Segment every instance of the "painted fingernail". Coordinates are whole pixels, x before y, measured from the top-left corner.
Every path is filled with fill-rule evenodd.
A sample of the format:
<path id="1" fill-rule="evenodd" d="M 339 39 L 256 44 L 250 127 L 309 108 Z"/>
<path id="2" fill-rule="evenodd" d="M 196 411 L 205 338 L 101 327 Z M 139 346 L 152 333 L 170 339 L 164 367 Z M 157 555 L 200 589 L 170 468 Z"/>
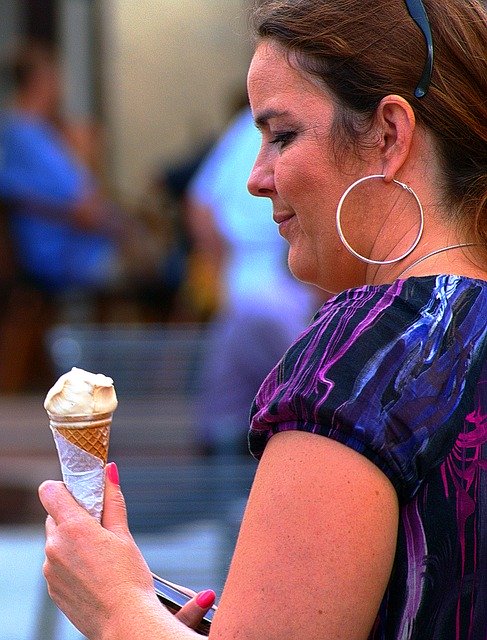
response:
<path id="1" fill-rule="evenodd" d="M 106 469 L 106 475 L 108 479 L 112 484 L 119 485 L 119 476 L 118 469 L 116 463 L 112 462 L 111 462 L 107 464 Z"/>
<path id="2" fill-rule="evenodd" d="M 201 592 L 197 595 L 196 602 L 198 606 L 204 609 L 211 607 L 214 603 L 216 595 L 214 591 L 210 590 L 206 590 Z"/>

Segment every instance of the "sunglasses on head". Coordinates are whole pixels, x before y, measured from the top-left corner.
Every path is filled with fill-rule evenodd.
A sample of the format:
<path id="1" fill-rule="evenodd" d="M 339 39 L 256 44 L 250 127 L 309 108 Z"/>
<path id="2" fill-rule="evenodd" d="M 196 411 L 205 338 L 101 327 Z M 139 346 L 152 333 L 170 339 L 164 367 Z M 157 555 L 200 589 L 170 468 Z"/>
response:
<path id="1" fill-rule="evenodd" d="M 414 92 L 415 98 L 421 98 L 425 96 L 430 85 L 433 68 L 433 40 L 429 22 L 425 7 L 422 0 L 405 0 L 406 7 L 411 17 L 423 33 L 427 48 L 427 59 L 419 82 Z"/>

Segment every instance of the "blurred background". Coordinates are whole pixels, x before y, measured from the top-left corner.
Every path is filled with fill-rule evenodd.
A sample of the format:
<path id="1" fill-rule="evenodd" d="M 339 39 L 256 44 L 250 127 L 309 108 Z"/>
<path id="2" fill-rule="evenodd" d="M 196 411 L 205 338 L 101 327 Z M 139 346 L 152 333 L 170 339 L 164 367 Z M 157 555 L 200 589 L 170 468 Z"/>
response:
<path id="1" fill-rule="evenodd" d="M 246 0 L 106 0 L 1 0 L 0 36 L 1 50 L 5 56 L 20 36 L 32 36 L 57 45 L 63 58 L 64 110 L 69 117 L 102 123 L 106 137 L 107 169 L 113 187 L 121 198 L 137 205 L 145 192 L 149 175 L 195 154 L 200 146 L 215 138 L 232 115 L 234 99 L 243 92 L 251 48 L 247 37 Z M 3 98 L 9 90 L 5 76 L 1 84 Z"/>
<path id="2" fill-rule="evenodd" d="M 319 296 L 289 278 L 284 245 L 273 227 L 269 203 L 248 197 L 245 181 L 260 143 L 246 106 L 245 78 L 252 50 L 246 27 L 247 0 L 1 0 L 0 15 L 0 640 L 67 640 L 81 637 L 48 600 L 42 576 L 44 514 L 37 500 L 36 488 L 43 479 L 60 477 L 59 466 L 43 405 L 44 396 L 60 374 L 75 366 L 112 376 L 120 400 L 111 431 L 110 458 L 118 463 L 132 529 L 153 571 L 194 589 L 213 588 L 220 593 L 256 463 L 246 452 L 247 410 L 261 380 L 315 309 Z"/>

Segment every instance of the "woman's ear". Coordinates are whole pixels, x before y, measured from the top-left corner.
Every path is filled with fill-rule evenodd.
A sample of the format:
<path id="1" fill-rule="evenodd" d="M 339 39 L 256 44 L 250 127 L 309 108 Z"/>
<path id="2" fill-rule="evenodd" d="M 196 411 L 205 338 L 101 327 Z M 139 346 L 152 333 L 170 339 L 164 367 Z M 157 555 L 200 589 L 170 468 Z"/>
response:
<path id="1" fill-rule="evenodd" d="M 412 145 L 414 131 L 416 124 L 414 112 L 410 104 L 403 97 L 396 95 L 388 95 L 382 99 L 376 111 L 377 126 L 380 133 L 380 150 L 383 164 L 382 171 L 386 182 L 391 181 L 408 158 Z"/>

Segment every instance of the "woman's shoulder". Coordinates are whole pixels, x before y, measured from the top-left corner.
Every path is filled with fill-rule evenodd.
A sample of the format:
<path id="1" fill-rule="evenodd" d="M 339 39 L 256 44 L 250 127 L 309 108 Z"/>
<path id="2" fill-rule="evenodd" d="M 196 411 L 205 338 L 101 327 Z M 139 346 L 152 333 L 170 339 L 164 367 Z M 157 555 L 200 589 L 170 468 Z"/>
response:
<path id="1" fill-rule="evenodd" d="M 285 356 L 289 364 L 297 356 L 302 367 L 307 359 L 328 358 L 332 350 L 336 358 L 349 360 L 359 366 L 373 353 L 398 340 L 409 342 L 433 332 L 437 335 L 459 325 L 463 327 L 464 340 L 470 340 L 472 336 L 483 332 L 487 310 L 487 282 L 458 276 L 440 275 L 436 276 L 413 277 L 381 285 L 370 285 L 346 290 L 331 298 L 320 307 L 307 328 L 290 348 Z"/>
<path id="2" fill-rule="evenodd" d="M 333 393 L 343 393 L 346 398 L 351 391 L 350 386 L 368 372 L 375 371 L 379 362 L 387 361 L 387 354 L 394 353 L 397 359 L 390 372 L 412 360 L 431 362 L 432 352 L 454 349 L 461 343 L 472 348 L 485 338 L 485 319 L 487 312 L 487 282 L 449 275 L 410 278 L 383 285 L 368 285 L 343 291 L 325 302 L 316 313 L 308 326 L 288 349 L 262 386 L 259 395 L 264 396 L 277 385 L 292 384 L 317 376 L 322 381 L 335 370 L 339 383 L 333 385 Z M 448 338 L 455 334 L 455 343 Z"/>
<path id="3" fill-rule="evenodd" d="M 366 285 L 345 290 L 337 294 L 324 303 L 318 312 L 316 318 L 322 313 L 334 312 L 339 313 L 345 307 L 355 309 L 377 307 L 385 310 L 398 305 L 403 311 L 410 310 L 414 313 L 414 309 L 420 310 L 423 306 L 440 299 L 453 301 L 459 297 L 475 298 L 479 296 L 485 296 L 487 292 L 487 281 L 449 274 L 439 274 L 439 275 L 412 277 L 397 280 L 391 283 L 376 285 Z"/>
<path id="4" fill-rule="evenodd" d="M 405 334 L 429 327 L 437 331 L 454 323 L 463 322 L 465 314 L 482 309 L 487 312 L 487 282 L 464 277 L 448 275 L 413 277 L 403 280 L 398 280 L 390 284 L 370 285 L 346 290 L 330 299 L 318 310 L 307 329 L 301 338 L 322 336 L 327 340 L 332 337 L 335 345 L 337 341 L 349 348 L 376 334 L 373 347 L 396 336 Z"/>

